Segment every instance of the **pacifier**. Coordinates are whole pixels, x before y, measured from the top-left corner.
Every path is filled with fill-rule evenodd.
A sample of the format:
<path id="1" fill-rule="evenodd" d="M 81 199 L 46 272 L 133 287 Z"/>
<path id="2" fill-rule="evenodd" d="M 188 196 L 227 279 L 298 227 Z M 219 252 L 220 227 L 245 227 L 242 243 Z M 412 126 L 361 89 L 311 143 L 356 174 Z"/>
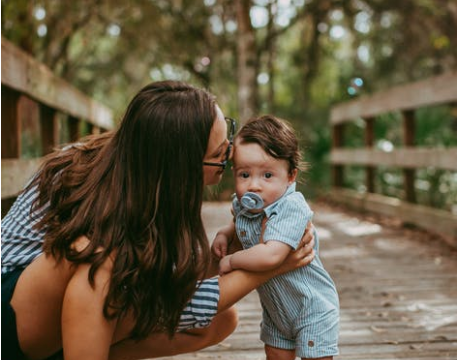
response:
<path id="1" fill-rule="evenodd" d="M 243 207 L 249 210 L 255 210 L 262 209 L 264 205 L 263 199 L 257 194 L 252 192 L 246 192 L 242 197 L 240 201 Z"/>

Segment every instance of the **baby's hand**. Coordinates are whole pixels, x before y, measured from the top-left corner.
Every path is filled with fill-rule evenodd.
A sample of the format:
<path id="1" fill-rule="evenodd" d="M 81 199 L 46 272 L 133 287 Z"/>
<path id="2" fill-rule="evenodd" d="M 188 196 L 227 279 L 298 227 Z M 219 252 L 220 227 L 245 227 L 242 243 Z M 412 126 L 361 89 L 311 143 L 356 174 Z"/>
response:
<path id="1" fill-rule="evenodd" d="M 232 255 L 229 255 L 222 258 L 219 263 L 219 275 L 221 275 L 221 276 L 228 273 L 232 271 L 233 269 L 230 263 L 230 259 Z"/>
<path id="2" fill-rule="evenodd" d="M 216 257 L 216 258 L 220 259 L 226 256 L 227 255 L 228 243 L 228 239 L 225 235 L 221 234 L 218 233 L 215 238 L 212 244 L 211 248 L 212 252 Z"/>

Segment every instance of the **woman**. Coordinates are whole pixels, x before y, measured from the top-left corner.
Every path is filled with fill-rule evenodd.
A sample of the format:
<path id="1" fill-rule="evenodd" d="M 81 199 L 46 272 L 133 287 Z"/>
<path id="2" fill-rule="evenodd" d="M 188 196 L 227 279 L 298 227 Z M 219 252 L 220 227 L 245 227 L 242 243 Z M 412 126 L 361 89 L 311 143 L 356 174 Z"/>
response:
<path id="1" fill-rule="evenodd" d="M 199 282 L 210 270 L 209 245 L 201 218 L 202 200 L 204 185 L 218 184 L 231 153 L 226 121 L 212 94 L 183 83 L 169 81 L 150 84 L 141 90 L 130 103 L 117 131 L 87 138 L 83 142 L 67 147 L 48 156 L 39 172 L 18 199 L 2 222 L 2 359 L 7 360 L 48 358 L 62 349 L 66 359 L 125 359 L 163 356 L 194 351 L 219 342 L 236 328 L 236 311 L 230 307 L 242 297 L 271 277 L 307 264 L 313 259 L 313 236 L 305 236 L 304 241 L 310 245 L 291 255 L 286 265 L 273 271 L 259 274 L 239 271 L 219 279 L 215 278 Z M 203 297 L 209 311 L 201 317 L 196 305 Z"/>

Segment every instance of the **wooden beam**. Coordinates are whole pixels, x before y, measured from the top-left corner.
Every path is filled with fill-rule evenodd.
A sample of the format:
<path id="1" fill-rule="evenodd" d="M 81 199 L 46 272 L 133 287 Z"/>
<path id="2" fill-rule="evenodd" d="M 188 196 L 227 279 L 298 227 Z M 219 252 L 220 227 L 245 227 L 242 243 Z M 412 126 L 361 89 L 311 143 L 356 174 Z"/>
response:
<path id="1" fill-rule="evenodd" d="M 35 159 L 2 159 L 1 164 L 1 198 L 4 199 L 16 196 L 24 187 L 38 169 L 40 164 L 41 164 L 42 158 L 37 158 Z"/>
<path id="2" fill-rule="evenodd" d="M 391 88 L 385 91 L 374 94 L 370 96 L 365 96 L 358 99 L 338 104 L 331 109 L 330 120 L 331 124 L 336 124 L 353 121 L 360 117 L 363 118 L 370 118 L 387 112 L 407 110 L 457 101 L 457 72 L 451 72 L 439 76 L 416 82 Z"/>
<path id="3" fill-rule="evenodd" d="M 334 149 L 331 151 L 330 158 L 331 163 L 335 165 L 344 165 L 387 166 L 405 168 L 419 168 L 432 167 L 444 170 L 457 171 L 457 147 L 445 148 L 421 148 L 415 147 L 413 148 L 401 148 L 388 152 L 370 149 Z"/>
<path id="4" fill-rule="evenodd" d="M 112 129 L 114 124 L 111 110 L 87 96 L 62 79 L 54 75 L 51 70 L 20 49 L 15 46 L 3 37 L 1 39 L 1 83 L 39 102 L 76 118 L 85 119 L 96 126 L 107 129 Z"/>
<path id="5" fill-rule="evenodd" d="M 347 205 L 354 208 L 392 217 L 402 220 L 404 223 L 408 223 L 441 235 L 450 245 L 457 248 L 457 215 L 440 209 L 405 202 L 398 199 L 377 194 L 367 193 L 359 193 L 355 191 L 346 189 L 339 188 L 333 190 L 327 196 L 332 200 Z"/>

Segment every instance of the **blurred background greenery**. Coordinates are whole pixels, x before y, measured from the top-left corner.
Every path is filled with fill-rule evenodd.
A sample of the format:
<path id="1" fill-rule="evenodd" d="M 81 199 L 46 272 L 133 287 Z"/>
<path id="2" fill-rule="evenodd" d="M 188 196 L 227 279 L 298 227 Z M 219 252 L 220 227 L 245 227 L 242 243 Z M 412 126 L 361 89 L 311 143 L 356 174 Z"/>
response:
<path id="1" fill-rule="evenodd" d="M 418 80 L 457 69 L 457 0 L 128 0 L 124 1 L 104 0 L 2 0 L 1 25 L 2 35 L 29 53 L 86 94 L 112 108 L 118 120 L 133 95 L 149 81 L 165 79 L 180 79 L 208 89 L 215 94 L 225 114 L 237 118 L 240 124 L 253 114 L 272 113 L 291 122 L 297 131 L 310 169 L 302 178 L 301 190 L 312 199 L 330 187 L 330 169 L 328 161 L 331 139 L 328 121 L 330 107 L 336 103 L 391 87 L 397 84 Z M 421 109 L 417 114 L 416 145 L 455 146 L 457 142 L 457 106 Z M 432 169 L 419 170 L 416 181 L 420 203 L 449 209 L 457 203 L 457 173 Z M 376 147 L 387 151 L 401 145 L 400 114 L 391 113 L 376 120 Z M 395 169 L 385 169 L 378 173 L 376 181 L 381 193 L 395 196 L 401 188 L 401 172 Z M 362 146 L 364 121 L 351 125 L 345 140 L 349 146 Z M 228 199 L 233 188 L 231 176 L 225 176 L 224 181 L 207 196 L 211 199 Z M 363 170 L 352 167 L 347 173 L 346 186 L 363 191 Z M 24 135 L 24 145 L 33 142 L 34 128 Z"/>

